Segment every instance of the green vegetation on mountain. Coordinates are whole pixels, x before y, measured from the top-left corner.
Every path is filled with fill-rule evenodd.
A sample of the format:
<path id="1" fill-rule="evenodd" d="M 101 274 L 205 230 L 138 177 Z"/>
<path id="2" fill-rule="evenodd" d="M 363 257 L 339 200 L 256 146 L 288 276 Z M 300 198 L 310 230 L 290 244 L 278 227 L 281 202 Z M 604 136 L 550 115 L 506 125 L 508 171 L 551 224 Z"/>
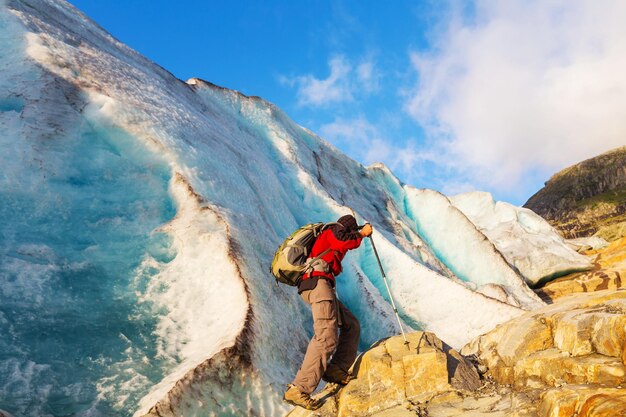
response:
<path id="1" fill-rule="evenodd" d="M 626 236 L 626 146 L 618 148 L 565 169 L 554 175 L 541 190 L 531 197 L 525 205 L 545 218 L 567 238 L 583 237 L 595 235 L 611 241 Z"/>

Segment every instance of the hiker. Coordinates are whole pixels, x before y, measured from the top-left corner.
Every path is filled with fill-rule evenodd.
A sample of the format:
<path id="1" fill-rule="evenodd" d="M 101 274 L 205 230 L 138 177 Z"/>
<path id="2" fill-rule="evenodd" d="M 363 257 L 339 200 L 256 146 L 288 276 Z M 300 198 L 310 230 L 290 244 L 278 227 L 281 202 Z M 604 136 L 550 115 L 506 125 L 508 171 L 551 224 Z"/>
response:
<path id="1" fill-rule="evenodd" d="M 327 382 L 345 385 L 354 377 L 348 372 L 356 358 L 360 331 L 359 320 L 337 298 L 335 292 L 335 277 L 342 272 L 341 262 L 347 251 L 359 247 L 363 238 L 371 235 L 373 229 L 369 223 L 359 228 L 355 218 L 350 214 L 338 219 L 337 223 L 330 226 L 319 235 L 312 248 L 309 259 L 322 255 L 319 260 L 312 263 L 313 271 L 304 274 L 298 286 L 298 291 L 302 298 L 311 308 L 314 324 L 314 335 L 307 348 L 302 365 L 284 395 L 285 402 L 312 410 L 319 408 L 321 404 L 310 397 L 322 378 Z M 332 359 L 328 362 L 332 354 Z"/>

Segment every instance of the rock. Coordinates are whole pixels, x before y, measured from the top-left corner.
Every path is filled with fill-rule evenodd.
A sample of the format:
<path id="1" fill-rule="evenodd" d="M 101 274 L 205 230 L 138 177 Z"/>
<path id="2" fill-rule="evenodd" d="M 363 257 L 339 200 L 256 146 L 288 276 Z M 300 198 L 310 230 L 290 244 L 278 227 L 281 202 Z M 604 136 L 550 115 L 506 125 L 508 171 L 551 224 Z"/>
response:
<path id="1" fill-rule="evenodd" d="M 612 243 L 607 248 L 594 252 L 598 255 L 595 261 L 601 268 L 611 268 L 617 271 L 626 270 L 626 238 L 623 238 Z"/>
<path id="2" fill-rule="evenodd" d="M 453 402 L 449 403 L 442 403 L 428 407 L 428 417 L 461 417 L 472 416 L 477 417 L 481 416 L 498 417 L 508 417 L 511 405 L 511 400 L 510 395 L 503 396 L 495 395 L 497 396 L 482 397 L 476 398 L 472 397 L 460 398 Z"/>
<path id="3" fill-rule="evenodd" d="M 459 389 L 476 389 L 481 385 L 479 375 L 472 365 L 456 352 L 431 333 L 417 332 L 407 335 L 409 346 L 405 345 L 402 337 L 398 336 L 387 339 L 365 353 L 356 364 L 354 371 L 357 377 L 340 394 L 338 416 L 350 416 L 369 415 L 407 402 L 416 403 L 427 401 L 439 393 Z"/>
<path id="4" fill-rule="evenodd" d="M 514 366 L 514 385 L 519 388 L 529 387 L 540 388 L 544 386 L 561 386 L 565 384 L 603 384 L 611 386 L 616 386 L 626 381 L 626 374 L 622 360 L 597 354 L 591 354 L 580 357 L 572 357 L 556 348 L 551 348 L 520 359 Z"/>
<path id="5" fill-rule="evenodd" d="M 571 238 L 595 235 L 610 241 L 626 236 L 626 147 L 620 147 L 565 169 L 552 176 L 542 189 L 530 198 L 525 206 L 546 219 L 566 237 Z"/>
<path id="6" fill-rule="evenodd" d="M 559 349 L 568 353 L 573 356 L 580 356 L 592 353 L 593 349 L 591 343 L 591 331 L 595 317 L 593 314 L 586 314 L 586 310 L 576 310 L 554 315 L 553 330 L 554 344 Z"/>
<path id="7" fill-rule="evenodd" d="M 603 355 L 621 358 L 622 362 L 626 364 L 626 316 L 623 314 L 608 314 L 598 315 L 598 320 L 594 323 L 594 327 L 591 332 L 592 339 L 592 345 L 595 351 Z"/>
<path id="8" fill-rule="evenodd" d="M 595 293 L 572 295 L 555 304 L 525 314 L 498 327 L 491 332 L 478 338 L 463 348 L 462 353 L 466 355 L 475 354 L 489 369 L 489 374 L 499 383 L 505 385 L 514 384 L 517 388 L 530 387 L 537 388 L 558 386 L 564 384 L 596 384 L 617 385 L 626 382 L 626 374 L 624 366 L 626 335 L 626 291 L 603 291 Z"/>
<path id="9" fill-rule="evenodd" d="M 311 416 L 370 416 L 385 417 L 410 415 L 415 416 L 419 405 L 445 393 L 450 393 L 455 396 L 477 390 L 482 384 L 480 377 L 474 366 L 459 353 L 443 342 L 432 333 L 424 332 L 407 333 L 408 346 L 401 336 L 395 336 L 378 342 L 359 357 L 353 368 L 356 378 L 333 396 L 328 397 L 323 407 L 313 413 L 299 408 L 289 414 L 290 417 Z"/>
<path id="10" fill-rule="evenodd" d="M 603 290 L 613 290 L 626 287 L 626 282 L 624 272 L 608 270 L 599 270 L 587 272 L 578 273 L 559 278 L 547 284 L 535 292 L 545 301 L 552 302 L 562 297 L 575 293 L 600 291 Z"/>
<path id="11" fill-rule="evenodd" d="M 519 358 L 527 356 L 535 352 L 552 347 L 553 343 L 552 333 L 548 324 L 537 315 L 527 313 L 517 319 L 505 323 L 486 335 L 480 337 L 464 347 L 461 352 L 464 355 L 478 354 L 492 372 L 497 368 L 512 367 Z M 512 382 L 500 381 L 504 384 Z"/>
<path id="12" fill-rule="evenodd" d="M 554 280 L 546 284 L 541 288 L 536 290 L 537 294 L 545 301 L 552 302 L 564 296 L 575 293 L 584 292 L 590 292 L 602 290 L 615 290 L 626 286 L 626 238 L 623 238 L 600 250 L 596 250 L 588 252 L 589 255 L 594 255 L 594 270 L 586 272 L 571 274 Z"/>
<path id="13" fill-rule="evenodd" d="M 386 410 L 379 413 L 373 414 L 372 417 L 416 417 L 416 412 L 403 406 L 397 406 Z"/>
<path id="14" fill-rule="evenodd" d="M 297 409 L 290 416 L 335 417 L 339 416 L 410 417 L 587 417 L 626 416 L 626 352 L 626 290 L 605 290 L 592 293 L 580 293 L 561 298 L 555 303 L 517 317 L 466 345 L 459 354 L 431 333 L 419 332 L 408 334 L 409 346 L 405 345 L 401 336 L 381 340 L 361 356 L 353 368 L 357 378 L 337 392 L 326 389 L 319 394 L 328 398 L 322 409 L 313 412 Z M 487 370 L 482 381 L 477 371 L 476 360 Z"/>
<path id="15" fill-rule="evenodd" d="M 524 393 L 519 393 L 509 390 L 500 394 L 471 396 L 455 398 L 447 402 L 430 403 L 426 409 L 428 417 L 539 417 L 536 413 L 536 408 L 537 398 L 528 395 Z"/>
<path id="16" fill-rule="evenodd" d="M 6 411 L 2 410 L 0 410 L 0 417 L 13 417 L 13 415 Z"/>
<path id="17" fill-rule="evenodd" d="M 584 417 L 609 417 L 626 416 L 626 389 L 592 387 L 583 385 L 584 386 L 572 386 L 565 388 L 548 390 L 541 397 L 541 402 L 539 414 L 546 417 L 569 417 L 573 416 Z"/>

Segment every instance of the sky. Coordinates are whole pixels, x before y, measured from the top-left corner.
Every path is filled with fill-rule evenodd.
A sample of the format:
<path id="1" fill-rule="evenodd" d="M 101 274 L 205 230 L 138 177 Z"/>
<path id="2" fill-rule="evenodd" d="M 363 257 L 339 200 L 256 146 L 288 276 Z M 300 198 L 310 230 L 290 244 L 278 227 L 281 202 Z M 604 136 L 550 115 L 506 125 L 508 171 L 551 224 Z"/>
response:
<path id="1" fill-rule="evenodd" d="M 421 188 L 433 188 L 450 195 L 473 190 L 490 191 L 496 199 L 520 205 L 541 188 L 552 174 L 570 165 L 626 144 L 626 4 L 621 0 L 402 1 L 335 0 L 259 1 L 69 0 L 118 39 L 185 81 L 193 76 L 273 102 L 290 116 L 364 165 L 383 161 L 403 182 Z"/>

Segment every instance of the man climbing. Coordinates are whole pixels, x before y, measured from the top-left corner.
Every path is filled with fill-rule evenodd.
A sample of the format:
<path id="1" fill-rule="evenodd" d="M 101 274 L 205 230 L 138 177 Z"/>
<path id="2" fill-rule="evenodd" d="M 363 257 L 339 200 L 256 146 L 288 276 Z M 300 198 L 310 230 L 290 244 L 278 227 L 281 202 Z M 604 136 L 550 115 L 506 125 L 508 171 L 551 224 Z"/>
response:
<path id="1" fill-rule="evenodd" d="M 352 215 L 347 215 L 338 219 L 337 223 L 322 232 L 314 243 L 309 258 L 321 257 L 313 265 L 313 271 L 304 275 L 298 287 L 298 291 L 302 298 L 311 308 L 314 325 L 314 335 L 307 348 L 302 365 L 284 395 L 285 402 L 312 410 L 318 409 L 322 405 L 310 396 L 321 380 L 345 385 L 353 378 L 348 371 L 356 358 L 360 331 L 359 320 L 337 299 L 335 292 L 335 277 L 341 273 L 342 269 L 341 263 L 347 251 L 359 247 L 363 238 L 371 235 L 373 229 L 369 223 L 360 228 Z M 332 359 L 328 362 L 332 354 Z"/>

